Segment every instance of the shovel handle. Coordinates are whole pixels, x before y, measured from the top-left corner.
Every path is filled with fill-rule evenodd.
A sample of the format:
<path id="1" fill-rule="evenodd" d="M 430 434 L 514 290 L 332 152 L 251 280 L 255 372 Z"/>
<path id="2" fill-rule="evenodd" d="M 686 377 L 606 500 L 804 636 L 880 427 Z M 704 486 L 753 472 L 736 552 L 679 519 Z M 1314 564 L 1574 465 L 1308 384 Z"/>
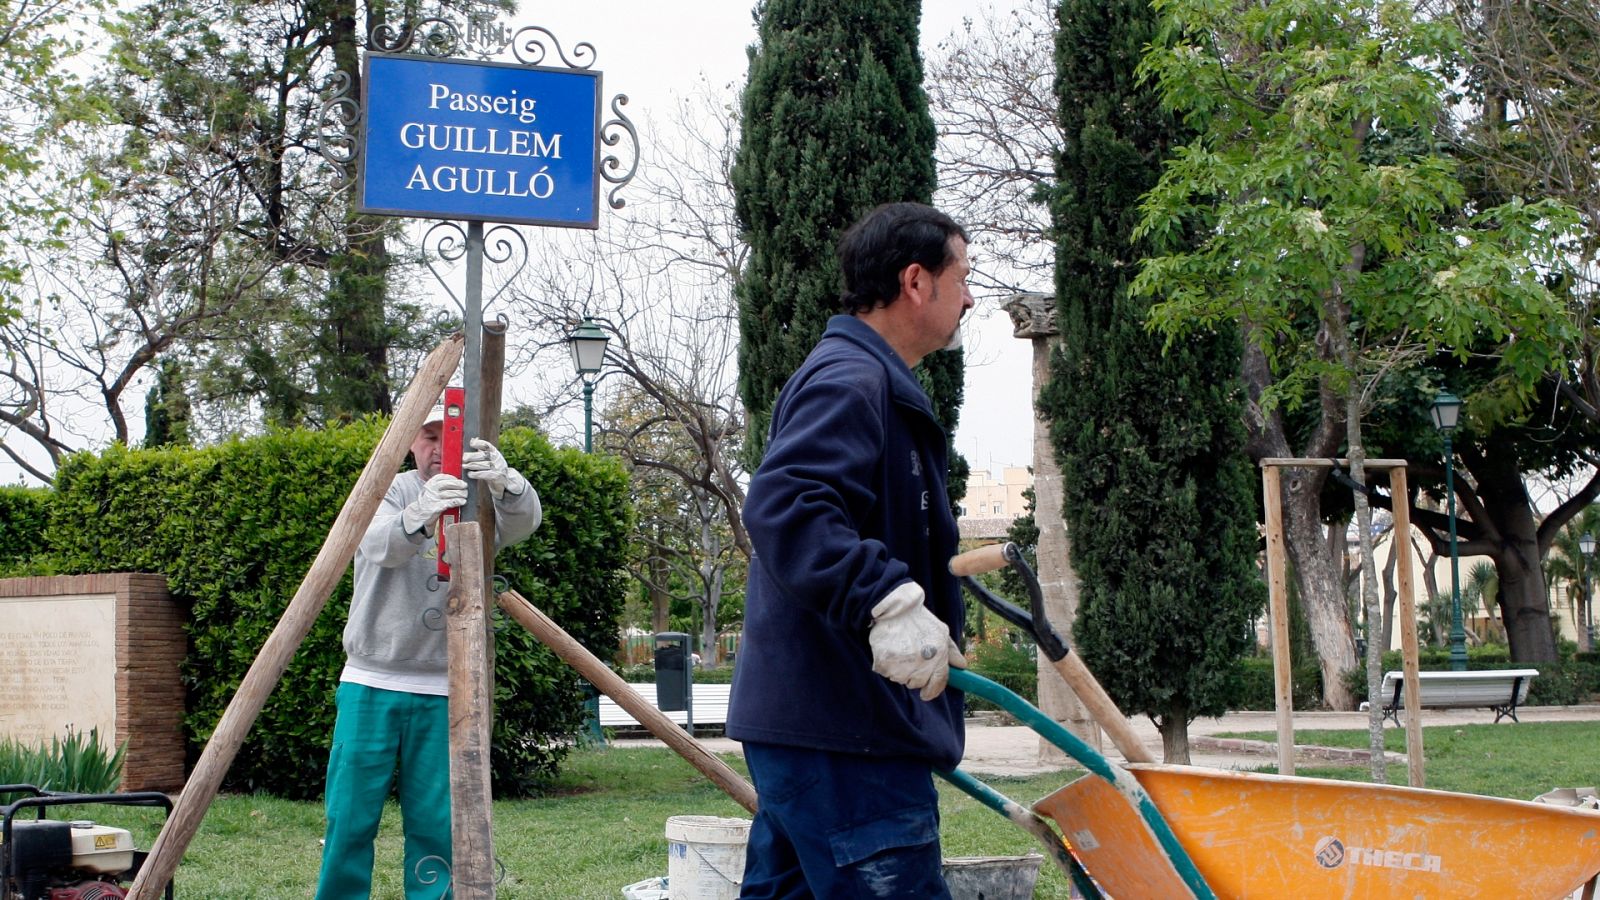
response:
<path id="1" fill-rule="evenodd" d="M 1013 543 L 986 546 L 953 557 L 949 566 L 969 592 L 1008 621 L 1030 631 L 1042 652 L 1129 762 L 1152 763 L 1157 761 L 1138 737 L 1114 702 L 1082 660 L 1055 631 L 1045 614 L 1043 594 L 1036 575 Z M 1022 610 L 989 591 L 974 579 L 975 574 L 991 571 L 1009 565 L 1020 577 L 1030 597 L 1030 610 Z"/>
<path id="2" fill-rule="evenodd" d="M 1000 569 L 1008 565 L 1008 560 L 1005 555 L 1006 544 L 992 544 L 959 554 L 949 561 L 950 572 L 958 577 L 973 576 Z"/>

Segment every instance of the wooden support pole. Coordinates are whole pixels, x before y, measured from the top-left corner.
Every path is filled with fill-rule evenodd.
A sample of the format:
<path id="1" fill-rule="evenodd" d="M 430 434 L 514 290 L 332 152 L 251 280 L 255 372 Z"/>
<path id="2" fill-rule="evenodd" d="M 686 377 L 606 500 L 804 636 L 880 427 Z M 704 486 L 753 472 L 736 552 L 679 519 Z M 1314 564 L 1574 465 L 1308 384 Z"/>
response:
<path id="1" fill-rule="evenodd" d="M 156 900 L 173 877 L 181 859 L 256 718 L 352 560 L 354 552 L 428 412 L 454 372 L 463 352 L 463 338 L 459 333 L 445 340 L 429 354 L 407 391 L 401 405 L 346 500 L 313 564 L 229 703 L 128 894 L 134 900 Z"/>
<path id="2" fill-rule="evenodd" d="M 1425 786 L 1424 749 L 1421 722 L 1417 622 L 1415 611 L 1412 551 L 1410 536 L 1409 504 L 1406 468 L 1402 466 L 1389 470 L 1394 526 L 1391 540 L 1396 561 L 1397 583 L 1404 680 L 1403 690 L 1406 712 L 1405 722 L 1409 786 L 1421 788 Z M 1380 698 L 1371 698 L 1368 702 L 1381 702 Z"/>
<path id="3" fill-rule="evenodd" d="M 1269 618 L 1273 661 L 1279 774 L 1292 775 L 1295 767 L 1292 677 L 1289 641 L 1289 616 L 1287 599 L 1286 554 L 1282 508 L 1281 473 L 1279 467 L 1264 464 L 1263 473 L 1269 601 Z"/>
<path id="4" fill-rule="evenodd" d="M 492 803 L 490 757 L 490 711 L 492 706 L 487 668 L 482 536 L 478 522 L 462 522 L 445 527 L 452 571 L 447 607 L 448 706 L 450 761 L 449 767 L 453 855 L 451 867 L 452 896 L 458 900 L 493 900 L 495 887 L 495 869 L 492 833 Z"/>
<path id="5" fill-rule="evenodd" d="M 500 442 L 502 394 L 506 329 L 500 321 L 484 323 L 480 352 L 480 397 L 467 400 L 478 405 L 479 434 L 468 437 L 481 437 L 499 448 Z M 495 512 L 492 498 L 486 489 L 476 492 L 477 503 L 475 520 L 479 523 L 482 551 L 483 597 L 493 597 L 492 581 L 495 571 L 495 557 L 498 549 Z M 495 639 L 493 618 L 485 615 L 485 670 L 488 697 L 493 697 L 495 680 Z M 489 727 L 492 732 L 494 711 L 491 703 L 487 711 Z"/>
<path id="6" fill-rule="evenodd" d="M 480 366 L 480 397 L 468 399 L 478 405 L 479 434 L 468 437 L 480 437 L 498 447 L 500 438 L 504 358 L 506 335 L 506 328 L 497 321 L 483 325 Z M 483 572 L 486 580 L 493 577 L 496 546 L 493 499 L 487 490 L 477 492 L 476 520 L 480 525 L 484 557 Z"/>
<path id="7" fill-rule="evenodd" d="M 634 691 L 631 687 L 541 611 L 514 590 L 498 594 L 497 603 L 514 619 L 532 632 L 537 638 L 660 739 L 752 814 L 757 810 L 757 797 L 753 786 L 719 758 L 710 753 L 675 723 Z"/>

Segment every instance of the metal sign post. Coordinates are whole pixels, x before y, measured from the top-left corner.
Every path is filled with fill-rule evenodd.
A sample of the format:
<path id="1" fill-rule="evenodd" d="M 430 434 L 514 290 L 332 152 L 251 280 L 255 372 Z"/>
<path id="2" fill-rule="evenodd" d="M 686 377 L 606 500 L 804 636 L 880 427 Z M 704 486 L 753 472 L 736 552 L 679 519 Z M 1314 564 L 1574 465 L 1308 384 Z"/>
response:
<path id="1" fill-rule="evenodd" d="M 430 258 L 428 265 L 462 313 L 465 348 L 449 339 L 424 365 L 307 578 L 318 582 L 304 611 L 298 593 L 223 717 L 177 809 L 164 826 L 129 896 L 153 900 L 173 873 L 249 727 L 338 578 L 398 463 L 416 429 L 461 359 L 466 393 L 463 440 L 480 436 L 486 420 L 497 429 L 505 322 L 484 323 L 484 263 L 507 264 L 521 249 L 520 260 L 488 300 L 493 301 L 527 262 L 527 242 L 513 225 L 597 228 L 602 180 L 612 186 L 605 200 L 614 209 L 625 205 L 618 195 L 638 170 L 638 134 L 621 109 L 628 99 L 618 94 L 609 101 L 613 117 L 602 122 L 601 79 L 592 45 L 580 42 L 569 57 L 549 30 L 531 25 L 514 31 L 486 16 L 470 16 L 463 27 L 445 18 L 429 18 L 397 29 L 381 24 L 371 33 L 360 98 L 351 97 L 349 77 L 336 73 L 319 113 L 319 154 L 334 167 L 333 193 L 355 186 L 355 211 L 366 214 L 441 219 L 423 237 L 445 263 L 465 258 L 465 290 L 459 299 Z M 455 897 L 492 897 L 495 878 L 487 794 L 493 647 L 482 617 L 483 599 L 492 595 L 493 514 L 481 515 L 477 485 L 471 480 L 461 524 L 448 526 L 482 548 L 483 565 L 456 557 L 475 584 L 466 590 L 458 577 L 451 588 L 478 611 L 459 625 L 457 638 L 483 636 L 487 645 L 450 662 L 451 696 L 464 698 L 471 714 L 450 717 L 453 754 L 451 785 L 455 845 L 470 851 L 456 860 L 450 888 Z M 441 609 L 424 613 L 424 627 L 443 627 Z M 630 160 L 605 153 L 627 140 Z M 484 334 L 492 339 L 486 386 Z M 490 61 L 509 52 L 513 61 Z"/>

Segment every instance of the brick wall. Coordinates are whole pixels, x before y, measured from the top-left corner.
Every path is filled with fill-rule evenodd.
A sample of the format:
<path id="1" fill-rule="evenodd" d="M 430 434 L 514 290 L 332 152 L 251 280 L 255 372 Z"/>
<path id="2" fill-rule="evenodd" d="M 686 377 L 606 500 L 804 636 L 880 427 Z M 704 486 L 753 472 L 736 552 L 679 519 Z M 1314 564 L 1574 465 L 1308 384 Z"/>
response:
<path id="1" fill-rule="evenodd" d="M 185 694 L 178 672 L 188 647 L 183 629 L 185 613 L 168 594 L 165 576 L 135 573 L 101 574 L 0 579 L 0 598 L 42 598 L 83 595 L 115 595 L 115 741 L 127 744 L 122 789 L 172 791 L 181 788 L 185 777 L 185 752 L 182 728 Z"/>

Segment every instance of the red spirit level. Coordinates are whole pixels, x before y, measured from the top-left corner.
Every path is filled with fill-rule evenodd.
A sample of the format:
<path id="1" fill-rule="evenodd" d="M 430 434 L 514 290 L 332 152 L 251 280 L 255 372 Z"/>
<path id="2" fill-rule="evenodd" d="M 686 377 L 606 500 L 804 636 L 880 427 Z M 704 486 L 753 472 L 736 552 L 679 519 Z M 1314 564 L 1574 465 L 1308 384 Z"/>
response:
<path id="1" fill-rule="evenodd" d="M 441 436 L 441 472 L 459 478 L 463 475 L 462 460 L 463 453 L 465 392 L 463 388 L 451 386 L 444 389 L 444 417 Z M 445 526 L 460 521 L 460 507 L 445 510 L 438 523 L 438 576 L 440 581 L 448 581 L 450 577 L 450 567 L 446 561 Z"/>

